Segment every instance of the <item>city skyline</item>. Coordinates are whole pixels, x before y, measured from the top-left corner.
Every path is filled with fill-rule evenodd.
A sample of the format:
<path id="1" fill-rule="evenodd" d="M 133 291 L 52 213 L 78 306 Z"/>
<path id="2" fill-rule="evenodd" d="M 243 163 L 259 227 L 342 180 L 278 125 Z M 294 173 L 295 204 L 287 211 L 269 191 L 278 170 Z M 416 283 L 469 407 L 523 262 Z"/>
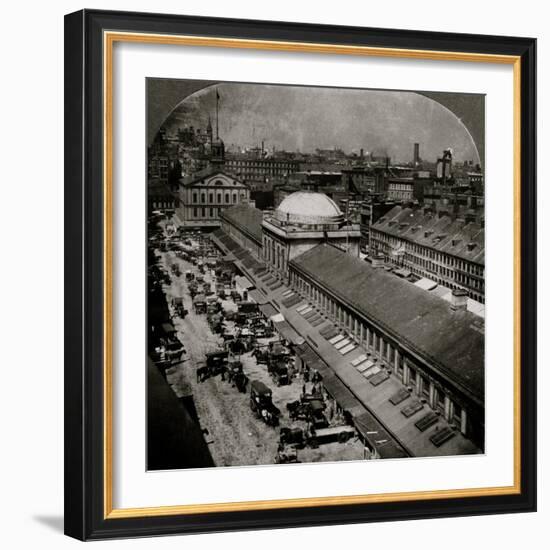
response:
<path id="1" fill-rule="evenodd" d="M 312 153 L 317 149 L 341 149 L 348 153 L 359 152 L 361 148 L 378 156 L 386 155 L 397 161 L 411 160 L 413 143 L 420 143 L 420 157 L 433 163 L 445 148 L 452 147 L 454 159 L 459 162 L 466 161 L 480 162 L 479 154 L 472 138 L 465 126 L 454 114 L 437 102 L 414 92 L 320 88 L 251 84 L 221 83 L 203 89 L 185 98 L 165 121 L 164 127 L 168 133 L 175 133 L 179 127 L 192 126 L 205 129 L 210 118 L 215 128 L 215 102 L 216 90 L 220 96 L 219 135 L 227 145 L 235 145 L 244 149 L 260 145 L 264 140 L 266 149 L 271 149 Z"/>

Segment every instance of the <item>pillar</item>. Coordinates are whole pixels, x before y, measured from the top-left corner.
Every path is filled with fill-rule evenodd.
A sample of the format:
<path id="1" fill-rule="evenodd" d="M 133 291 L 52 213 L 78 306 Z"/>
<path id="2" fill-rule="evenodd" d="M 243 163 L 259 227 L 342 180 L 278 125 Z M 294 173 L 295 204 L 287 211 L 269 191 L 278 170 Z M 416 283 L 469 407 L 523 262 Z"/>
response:
<path id="1" fill-rule="evenodd" d="M 467 429 L 467 414 L 464 408 L 462 408 L 461 411 L 461 421 L 460 430 L 463 435 L 466 435 Z"/>
<path id="2" fill-rule="evenodd" d="M 393 367 L 394 373 L 397 377 L 398 374 L 399 360 L 400 355 L 398 349 L 396 348 L 394 352 L 394 365 Z"/>
<path id="3" fill-rule="evenodd" d="M 444 402 L 444 413 L 445 419 L 449 422 L 451 422 L 452 418 L 452 412 L 451 401 L 447 395 L 445 395 Z"/>
<path id="4" fill-rule="evenodd" d="M 409 381 L 410 372 L 409 369 L 408 364 L 405 358 L 403 358 L 403 366 L 402 381 L 404 385 L 408 385 Z"/>
<path id="5" fill-rule="evenodd" d="M 435 402 L 436 394 L 435 396 L 436 389 L 433 383 L 434 382 L 430 382 L 429 391 L 429 404 L 432 409 L 435 409 Z"/>

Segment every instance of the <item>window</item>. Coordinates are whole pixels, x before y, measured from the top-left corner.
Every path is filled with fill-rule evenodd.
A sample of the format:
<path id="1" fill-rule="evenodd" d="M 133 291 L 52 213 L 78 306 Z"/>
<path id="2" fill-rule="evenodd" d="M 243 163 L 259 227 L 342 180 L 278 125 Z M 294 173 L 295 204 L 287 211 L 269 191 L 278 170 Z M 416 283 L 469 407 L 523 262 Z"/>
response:
<path id="1" fill-rule="evenodd" d="M 237 203 L 237 194 L 235 193 L 233 193 L 233 203 Z"/>
<path id="2" fill-rule="evenodd" d="M 201 196 L 201 202 L 203 205 L 206 201 L 206 197 L 205 193 L 202 193 Z"/>
<path id="3" fill-rule="evenodd" d="M 218 193 L 217 198 L 218 205 L 219 204 L 223 203 L 222 202 L 222 193 Z"/>
<path id="4" fill-rule="evenodd" d="M 230 195 L 231 194 L 227 193 L 225 195 L 225 203 L 227 203 L 227 205 L 230 201 Z"/>
<path id="5" fill-rule="evenodd" d="M 212 207 L 208 210 L 210 210 L 210 217 L 213 218 L 214 216 L 214 210 Z"/>
<path id="6" fill-rule="evenodd" d="M 209 193 L 209 202 L 211 205 L 214 201 L 214 195 L 213 193 Z"/>
<path id="7" fill-rule="evenodd" d="M 193 192 L 192 198 L 192 202 L 196 204 L 197 202 L 197 193 L 195 192 Z"/>
<path id="8" fill-rule="evenodd" d="M 202 208 L 202 218 L 205 218 L 206 216 L 206 210 L 203 206 Z"/>
<path id="9" fill-rule="evenodd" d="M 198 211 L 197 207 L 194 207 L 193 210 L 193 217 L 196 218 L 198 217 Z"/>

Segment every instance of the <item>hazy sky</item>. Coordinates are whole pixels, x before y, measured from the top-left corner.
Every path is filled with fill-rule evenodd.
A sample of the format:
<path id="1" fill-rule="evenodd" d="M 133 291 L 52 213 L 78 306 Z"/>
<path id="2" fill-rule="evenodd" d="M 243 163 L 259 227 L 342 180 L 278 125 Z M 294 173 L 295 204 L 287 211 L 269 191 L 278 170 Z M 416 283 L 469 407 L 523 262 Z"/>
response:
<path id="1" fill-rule="evenodd" d="M 420 156 L 426 160 L 434 161 L 446 147 L 452 147 L 455 160 L 479 160 L 474 143 L 465 127 L 454 114 L 433 100 L 412 92 L 403 92 L 223 83 L 199 91 L 185 99 L 172 113 L 164 125 L 170 132 L 181 126 L 192 125 L 205 128 L 210 114 L 215 129 L 215 89 L 220 94 L 219 132 L 226 145 L 235 144 L 244 147 L 259 145 L 263 139 L 267 148 L 312 152 L 317 148 L 341 148 L 347 152 L 363 148 L 376 154 L 386 153 L 398 161 L 412 160 L 413 143 L 420 142 Z"/>

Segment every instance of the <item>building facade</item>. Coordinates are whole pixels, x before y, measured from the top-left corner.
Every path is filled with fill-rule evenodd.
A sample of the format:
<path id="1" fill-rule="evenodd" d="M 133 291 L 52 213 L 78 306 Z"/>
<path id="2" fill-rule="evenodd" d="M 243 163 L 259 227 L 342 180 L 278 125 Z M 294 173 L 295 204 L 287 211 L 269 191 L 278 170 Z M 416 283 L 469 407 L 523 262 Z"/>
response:
<path id="1" fill-rule="evenodd" d="M 283 181 L 283 179 L 299 170 L 299 163 L 293 160 L 272 158 L 249 158 L 238 156 L 231 156 L 227 155 L 224 164 L 224 171 L 235 176 L 241 181 L 246 182 L 253 189 L 259 189 L 272 188 L 274 182 Z"/>
<path id="2" fill-rule="evenodd" d="M 484 256 L 485 240 L 484 227 L 477 219 L 474 212 L 466 211 L 463 216 L 456 217 L 447 211 L 436 212 L 432 207 L 408 207 L 396 206 L 370 227 L 370 244 L 371 252 L 383 255 L 385 263 L 395 267 L 408 269 L 415 275 L 430 279 L 452 290 L 465 290 L 470 298 L 481 303 L 485 303 L 485 277 Z"/>
<path id="3" fill-rule="evenodd" d="M 328 244 L 322 244 L 289 262 L 289 279 L 291 287 L 301 295 L 318 311 L 334 323 L 368 353 L 369 358 L 388 371 L 424 405 L 441 415 L 453 428 L 458 430 L 482 451 L 484 447 L 484 320 L 468 312 L 463 298 L 458 291 L 450 304 L 407 282 L 348 255 Z M 421 323 L 417 320 L 421 311 L 424 317 Z"/>
<path id="4" fill-rule="evenodd" d="M 178 219 L 182 225 L 190 227 L 219 227 L 221 223 L 220 215 L 226 209 L 239 204 L 250 204 L 250 187 L 233 176 L 224 172 L 214 165 L 201 172 L 180 181 L 179 194 L 180 205 L 177 211 Z"/>
<path id="5" fill-rule="evenodd" d="M 355 256 L 359 256 L 359 244 L 360 236 L 359 225 L 347 225 L 343 214 L 335 202 L 323 193 L 300 191 L 291 194 L 284 199 L 274 213 L 265 217 L 262 223 L 263 237 L 263 258 L 268 268 L 279 278 L 286 280 L 288 276 L 288 265 L 291 260 L 322 242 L 330 242 L 351 254 Z"/>
<path id="6" fill-rule="evenodd" d="M 176 209 L 179 203 L 178 199 L 176 194 L 172 193 L 167 184 L 163 183 L 157 179 L 154 179 L 148 182 L 148 211 L 162 211 L 160 212 L 172 211 Z"/>

